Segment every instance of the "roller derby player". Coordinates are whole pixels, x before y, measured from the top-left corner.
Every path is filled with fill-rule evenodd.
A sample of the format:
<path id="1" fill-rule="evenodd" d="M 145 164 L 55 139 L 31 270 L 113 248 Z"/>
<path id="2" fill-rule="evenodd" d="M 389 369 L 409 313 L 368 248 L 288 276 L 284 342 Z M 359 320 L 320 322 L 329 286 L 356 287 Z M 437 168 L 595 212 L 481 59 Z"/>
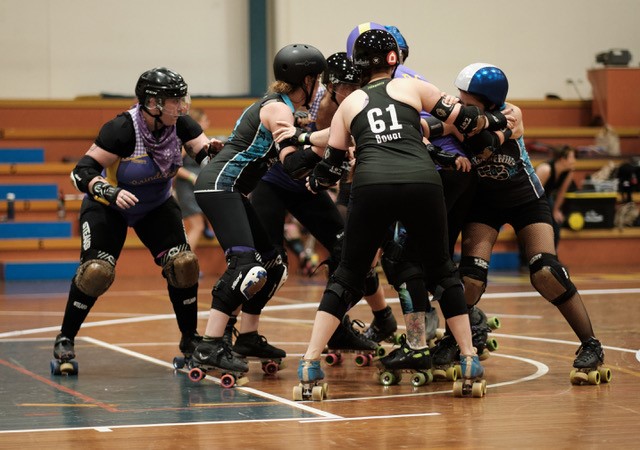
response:
<path id="1" fill-rule="evenodd" d="M 185 358 L 189 358 L 200 338 L 196 330 L 199 263 L 186 240 L 180 209 L 171 193 L 172 180 L 182 164 L 181 147 L 185 148 L 188 154 L 198 162 L 209 159 L 209 154 L 221 149 L 222 143 L 215 139 L 209 140 L 195 120 L 188 116 L 190 101 L 185 80 L 177 73 L 162 66 L 145 72 L 139 77 L 135 90 L 138 102 L 134 107 L 103 125 L 94 143 L 72 170 L 71 179 L 76 188 L 86 194 L 80 210 L 81 249 L 80 264 L 72 280 L 60 334 L 56 337 L 51 365 L 52 373 L 78 373 L 75 360 L 74 339 L 97 299 L 109 289 L 115 277 L 115 266 L 124 245 L 128 228 L 132 227 L 152 253 L 155 263 L 161 267 L 182 336 L 179 347 Z"/>

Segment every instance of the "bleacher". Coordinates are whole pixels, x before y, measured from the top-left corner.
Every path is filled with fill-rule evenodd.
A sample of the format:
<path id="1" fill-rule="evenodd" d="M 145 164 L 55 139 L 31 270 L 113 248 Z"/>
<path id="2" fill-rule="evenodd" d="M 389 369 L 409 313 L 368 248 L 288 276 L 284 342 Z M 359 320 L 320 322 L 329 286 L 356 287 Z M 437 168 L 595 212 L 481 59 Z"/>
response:
<path id="1" fill-rule="evenodd" d="M 77 267 L 80 245 L 77 217 L 82 197 L 70 183 L 69 174 L 75 163 L 91 145 L 101 125 L 131 105 L 131 99 L 81 99 L 72 101 L 0 101 L 0 166 L 0 216 L 7 215 L 6 193 L 15 193 L 15 220 L 0 222 L 0 280 L 70 278 Z M 516 102 L 524 112 L 525 142 L 534 149 L 536 144 L 585 146 L 592 145 L 600 128 L 589 126 L 591 102 L 551 100 Z M 602 264 L 615 265 L 640 264 L 640 228 L 625 228 L 621 230 L 611 229 L 563 230 L 559 251 L 560 258 L 570 267 L 596 267 Z M 208 135 L 228 135 L 243 110 L 254 98 L 194 100 L 193 106 L 206 111 L 215 127 L 206 131 Z M 576 180 L 581 183 L 584 178 L 612 161 L 617 164 L 635 155 L 640 155 L 640 126 L 615 129 L 620 139 L 621 156 L 612 157 L 601 156 L 578 159 Z M 131 230 L 116 270 L 121 276 L 159 273 L 148 251 Z M 517 246 L 512 229 L 506 227 L 500 234 L 492 262 L 493 268 L 512 268 L 517 262 Z M 221 273 L 225 266 L 224 257 L 216 241 L 202 240 L 198 248 L 201 264 L 207 273 Z M 531 158 L 535 164 L 549 156 L 531 151 Z"/>

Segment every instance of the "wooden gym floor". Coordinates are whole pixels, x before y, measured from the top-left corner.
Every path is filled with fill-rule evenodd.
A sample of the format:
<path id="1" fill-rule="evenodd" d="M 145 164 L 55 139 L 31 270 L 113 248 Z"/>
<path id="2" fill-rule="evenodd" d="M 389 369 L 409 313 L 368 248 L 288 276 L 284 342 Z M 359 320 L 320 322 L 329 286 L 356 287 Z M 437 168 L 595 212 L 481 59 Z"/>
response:
<path id="1" fill-rule="evenodd" d="M 357 368 L 350 358 L 337 367 L 325 367 L 330 397 L 322 402 L 292 402 L 292 387 L 297 384 L 296 363 L 306 347 L 316 308 L 324 287 L 323 276 L 310 279 L 292 276 L 263 312 L 260 332 L 288 352 L 288 366 L 274 376 L 263 375 L 258 363 L 250 363 L 249 384 L 231 389 L 221 388 L 215 375 L 195 384 L 181 371 L 174 371 L 171 362 L 178 353 L 179 334 L 160 274 L 144 279 L 119 276 L 108 293 L 98 301 L 76 340 L 78 376 L 51 376 L 49 364 L 53 341 L 62 320 L 68 282 L 11 282 L 0 286 L 0 448 L 142 448 L 165 449 L 188 448 L 448 448 L 617 448 L 638 446 L 640 414 L 640 267 L 600 272 L 571 273 L 591 314 L 596 333 L 606 347 L 606 361 L 613 374 L 612 383 L 595 386 L 572 386 L 568 378 L 578 342 L 558 311 L 540 297 L 530 286 L 527 277 L 516 272 L 493 274 L 481 306 L 489 316 L 498 316 L 503 326 L 493 333 L 500 346 L 484 363 L 489 388 L 485 398 L 452 398 L 450 382 L 436 382 L 414 389 L 405 378 L 398 386 L 384 387 L 375 381 L 376 367 Z M 200 285 L 200 332 L 204 331 L 214 276 L 204 276 Z M 366 304 L 359 304 L 349 314 L 368 323 L 372 316 Z M 400 308 L 393 290 L 386 288 L 389 301 L 403 330 Z"/>

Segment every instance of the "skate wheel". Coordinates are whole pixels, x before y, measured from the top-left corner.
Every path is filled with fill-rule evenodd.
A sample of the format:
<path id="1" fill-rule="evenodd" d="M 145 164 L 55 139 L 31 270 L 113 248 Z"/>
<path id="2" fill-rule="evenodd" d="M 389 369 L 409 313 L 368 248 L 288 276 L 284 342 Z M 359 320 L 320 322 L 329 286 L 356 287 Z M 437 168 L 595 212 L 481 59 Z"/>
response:
<path id="1" fill-rule="evenodd" d="M 477 355 L 480 361 L 483 361 L 489 358 L 490 356 L 490 351 L 486 350 L 488 349 L 483 349 L 483 351 Z"/>
<path id="2" fill-rule="evenodd" d="M 435 336 L 436 341 L 438 341 L 442 339 L 444 337 L 446 329 L 438 328 L 436 330 L 436 338 Z"/>
<path id="3" fill-rule="evenodd" d="M 572 384 L 577 385 L 578 385 L 589 382 L 587 374 L 576 369 L 573 369 L 570 374 L 570 380 Z"/>
<path id="4" fill-rule="evenodd" d="M 326 363 L 330 366 L 338 365 L 341 361 L 341 355 L 339 354 L 329 353 L 331 354 L 326 355 L 325 360 Z"/>
<path id="5" fill-rule="evenodd" d="M 262 369 L 266 374 L 271 375 L 272 375 L 278 372 L 279 368 L 277 363 L 273 361 L 272 361 L 267 362 L 262 364 Z"/>
<path id="6" fill-rule="evenodd" d="M 599 370 L 601 378 L 601 382 L 604 383 L 608 383 L 610 382 L 612 378 L 612 374 L 610 369 L 608 368 L 600 368 Z"/>
<path id="7" fill-rule="evenodd" d="M 223 374 L 221 377 L 220 381 L 222 386 L 226 388 L 230 388 L 234 386 L 236 382 L 236 380 L 234 376 L 230 374 Z"/>
<path id="8" fill-rule="evenodd" d="M 499 320 L 498 317 L 492 317 L 488 319 L 487 320 L 487 325 L 493 330 L 500 328 L 501 325 Z"/>
<path id="9" fill-rule="evenodd" d="M 463 395 L 463 382 L 460 380 L 456 380 L 458 381 L 454 381 L 453 388 L 453 396 L 456 397 L 462 397 Z"/>
<path id="10" fill-rule="evenodd" d="M 471 393 L 473 398 L 482 398 L 484 395 L 486 391 L 486 383 L 482 383 L 485 381 L 483 380 L 481 381 L 477 381 L 473 383 Z"/>
<path id="11" fill-rule="evenodd" d="M 173 362 L 173 367 L 176 369 L 181 369 L 185 367 L 185 365 L 186 361 L 184 357 L 174 357 Z"/>
<path id="12" fill-rule="evenodd" d="M 323 390 L 323 394 L 326 399 L 327 396 L 329 387 L 328 383 L 323 383 L 321 386 Z"/>
<path id="13" fill-rule="evenodd" d="M 418 372 L 412 375 L 411 383 L 414 387 L 418 387 L 423 385 L 427 383 L 427 378 L 424 373 Z"/>
<path id="14" fill-rule="evenodd" d="M 593 370 L 588 373 L 588 383 L 592 385 L 599 385 L 601 380 L 600 372 L 597 370 Z"/>
<path id="15" fill-rule="evenodd" d="M 380 346 L 378 346 L 375 351 L 376 356 L 381 357 L 385 356 L 386 352 L 386 350 L 384 347 Z"/>
<path id="16" fill-rule="evenodd" d="M 51 374 L 54 375 L 61 375 L 60 368 L 60 363 L 58 360 L 54 359 L 50 361 L 50 366 Z"/>
<path id="17" fill-rule="evenodd" d="M 361 367 L 368 366 L 370 363 L 369 355 L 363 354 L 359 354 L 354 357 L 354 361 L 356 365 L 356 366 Z"/>
<path id="18" fill-rule="evenodd" d="M 453 366 L 455 367 L 451 367 L 447 368 L 445 375 L 447 380 L 454 381 L 456 381 L 460 376 L 461 378 L 461 369 L 458 368 L 461 366 Z"/>
<path id="19" fill-rule="evenodd" d="M 60 364 L 60 373 L 64 375 L 77 375 L 78 373 L 78 364 L 76 361 L 72 360 L 72 361 L 65 362 Z"/>
<path id="20" fill-rule="evenodd" d="M 490 338 L 492 339 L 487 339 L 486 344 L 487 349 L 492 352 L 497 350 L 498 348 L 498 343 L 496 339 Z"/>
<path id="21" fill-rule="evenodd" d="M 193 368 L 189 371 L 188 375 L 189 379 L 195 382 L 198 382 L 202 380 L 205 376 L 205 372 L 199 368 Z"/>
<path id="22" fill-rule="evenodd" d="M 314 386 L 312 389 L 312 400 L 317 401 L 322 401 L 324 397 L 324 390 L 322 386 Z"/>
<path id="23" fill-rule="evenodd" d="M 294 401 L 301 401 L 303 400 L 302 389 L 302 385 L 298 385 L 293 387 L 293 393 L 292 397 Z"/>
<path id="24" fill-rule="evenodd" d="M 396 378 L 395 374 L 391 372 L 382 372 L 384 373 L 380 374 L 379 379 L 380 383 L 384 386 L 390 386 L 396 384 L 397 384 L 398 380 Z"/>

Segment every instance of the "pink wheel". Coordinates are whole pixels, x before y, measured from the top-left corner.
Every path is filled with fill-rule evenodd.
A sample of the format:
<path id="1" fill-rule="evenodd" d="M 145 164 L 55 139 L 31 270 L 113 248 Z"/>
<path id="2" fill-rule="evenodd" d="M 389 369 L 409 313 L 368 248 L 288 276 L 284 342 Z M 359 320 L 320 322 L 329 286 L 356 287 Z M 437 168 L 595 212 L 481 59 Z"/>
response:
<path id="1" fill-rule="evenodd" d="M 236 381 L 234 376 L 230 374 L 223 374 L 221 378 L 221 385 L 226 388 L 230 388 L 234 386 Z"/>
<path id="2" fill-rule="evenodd" d="M 330 353 L 325 356 L 325 361 L 329 366 L 333 366 L 339 364 L 341 360 L 341 355 L 333 353 Z"/>
<path id="3" fill-rule="evenodd" d="M 272 375 L 278 372 L 278 364 L 272 361 L 271 361 L 264 363 L 262 366 L 263 371 L 268 375 Z"/>
<path id="4" fill-rule="evenodd" d="M 370 361 L 368 355 L 364 354 L 359 354 L 354 357 L 355 364 L 359 367 L 363 367 L 369 365 Z"/>
<path id="5" fill-rule="evenodd" d="M 205 376 L 205 372 L 203 371 L 199 368 L 193 368 L 189 371 L 188 375 L 191 380 L 195 382 L 198 382 L 202 380 Z"/>

